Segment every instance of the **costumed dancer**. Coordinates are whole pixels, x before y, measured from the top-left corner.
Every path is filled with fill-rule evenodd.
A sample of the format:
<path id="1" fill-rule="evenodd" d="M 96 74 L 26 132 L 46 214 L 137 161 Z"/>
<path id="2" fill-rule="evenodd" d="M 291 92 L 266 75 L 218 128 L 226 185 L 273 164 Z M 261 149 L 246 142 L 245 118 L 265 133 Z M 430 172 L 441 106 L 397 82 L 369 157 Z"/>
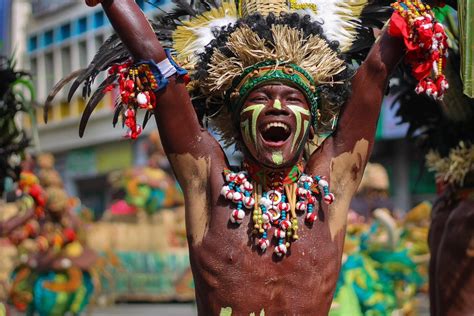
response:
<path id="1" fill-rule="evenodd" d="M 473 24 L 464 25 L 464 29 L 459 30 L 455 11 L 448 6 L 436 12 L 438 19 L 442 21 L 449 37 L 450 47 L 445 74 L 450 83 L 450 88 L 442 102 L 435 102 L 431 99 L 411 92 L 413 86 L 408 86 L 400 95 L 400 106 L 398 113 L 402 120 L 410 124 L 409 136 L 414 138 L 426 155 L 425 159 L 427 167 L 435 173 L 438 192 L 438 196 L 432 208 L 429 236 L 430 257 L 429 274 L 430 308 L 432 316 L 445 315 L 466 315 L 474 313 L 474 243 L 473 239 L 474 217 L 474 100 L 463 93 L 463 87 L 466 92 L 470 89 L 469 82 L 465 82 L 464 88 L 458 65 L 465 64 L 460 60 L 472 55 L 472 48 L 463 57 L 458 47 L 464 46 L 462 42 L 473 38 L 465 33 Z M 459 1 L 460 8 L 464 8 L 466 15 L 473 7 L 471 1 Z M 449 3 L 456 9 L 456 0 Z M 457 37 L 464 34 L 463 38 Z"/>
<path id="2" fill-rule="evenodd" d="M 84 245 L 83 237 L 80 232 L 80 224 L 75 216 L 70 211 L 70 198 L 62 188 L 54 186 L 44 188 L 36 176 L 32 172 L 24 171 L 20 174 L 19 188 L 21 195 L 16 203 L 20 206 L 18 218 L 23 218 L 33 210 L 33 215 L 22 225 L 10 232 L 7 236 L 12 243 L 17 246 L 21 263 L 15 269 L 13 273 L 10 292 L 10 301 L 16 309 L 29 315 L 63 315 L 69 312 L 80 314 L 86 307 L 93 289 L 92 281 L 89 272 L 95 260 L 95 254 Z"/>
<path id="3" fill-rule="evenodd" d="M 84 82 L 85 97 L 91 93 L 90 85 L 100 70 L 109 69 L 109 76 L 93 94 L 86 107 L 80 127 L 81 137 L 91 112 L 106 91 L 118 88 L 121 98 L 116 107 L 114 125 L 120 116 L 128 130 L 126 137 L 137 138 L 143 127 L 136 122 L 136 110 L 146 109 L 145 123 L 154 113 L 165 151 L 185 195 L 187 232 L 199 315 L 256 313 L 326 315 L 330 308 L 341 264 L 347 212 L 350 200 L 357 188 L 372 148 L 380 106 L 390 74 L 405 54 L 404 32 L 383 32 L 359 68 L 354 70 L 351 62 L 373 43 L 372 31 L 362 27 L 357 18 L 364 15 L 365 1 L 265 1 L 243 0 L 237 3 L 224 1 L 216 5 L 201 1 L 192 6 L 180 1 L 177 13 L 161 20 L 156 32 L 133 0 L 86 0 L 90 6 L 100 3 L 120 38 L 114 36 L 105 43 L 87 69 L 78 73 L 69 96 Z M 401 0 L 402 10 L 395 12 L 396 26 L 412 31 L 412 40 L 418 41 L 417 28 L 435 26 L 429 7 L 418 1 L 411 2 L 409 7 Z M 244 161 L 239 171 L 231 171 L 222 147 L 201 123 L 202 116 L 211 120 L 225 147 L 235 144 L 243 151 Z M 303 148 L 316 134 L 329 130 L 338 121 L 336 129 L 307 160 L 303 160 Z M 171 43 L 180 67 L 159 41 Z M 431 47 L 426 47 L 422 57 L 435 61 Z M 191 16 L 189 21 L 173 20 L 180 13 Z M 421 17 L 422 21 L 413 25 L 412 15 Z"/>
<path id="4" fill-rule="evenodd" d="M 427 247 L 426 234 L 420 237 L 412 230 L 420 228 L 409 227 L 404 225 L 424 215 L 428 218 L 426 212 L 419 214 L 427 208 L 420 206 L 409 212 L 407 216 L 410 220 L 398 221 L 391 215 L 393 210 L 388 195 L 389 184 L 388 175 L 384 167 L 378 164 L 369 163 L 366 168 L 357 195 L 352 201 L 349 215 L 344 248 L 343 262 L 330 315 L 391 315 L 398 312 L 404 315 L 414 314 L 416 307 L 415 296 L 426 281 L 426 262 Z"/>
<path id="5" fill-rule="evenodd" d="M 17 115 L 21 112 L 32 114 L 32 102 L 34 99 L 34 92 L 29 74 L 23 71 L 16 70 L 14 60 L 0 55 L 0 212 L 4 212 L 4 198 L 8 199 L 10 196 L 14 196 L 14 183 L 18 181 L 21 170 L 21 164 L 25 149 L 29 146 L 30 141 L 26 134 L 17 123 Z M 34 216 L 33 210 L 29 210 L 22 215 L 0 223 L 0 238 L 9 234 L 17 228 L 23 225 Z M 0 316 L 3 312 L 7 313 L 7 306 L 0 300 Z"/>

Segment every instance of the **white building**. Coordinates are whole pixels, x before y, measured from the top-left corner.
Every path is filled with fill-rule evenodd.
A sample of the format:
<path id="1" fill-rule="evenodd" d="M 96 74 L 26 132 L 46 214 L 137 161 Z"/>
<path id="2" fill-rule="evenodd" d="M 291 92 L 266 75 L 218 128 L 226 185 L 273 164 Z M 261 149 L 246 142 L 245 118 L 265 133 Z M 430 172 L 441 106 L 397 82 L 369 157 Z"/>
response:
<path id="1" fill-rule="evenodd" d="M 84 137 L 79 139 L 78 132 L 79 120 L 86 103 L 82 98 L 82 87 L 79 88 L 71 102 L 67 102 L 68 85 L 56 98 L 53 106 L 48 115 L 48 125 L 43 122 L 43 107 L 38 107 L 36 115 L 39 134 L 40 150 L 44 152 L 53 152 L 56 158 L 56 166 L 62 175 L 67 189 L 72 194 L 79 196 L 85 204 L 92 208 L 99 214 L 103 212 L 109 199 L 107 176 L 110 171 L 144 163 L 146 158 L 143 143 L 144 137 L 135 141 L 122 139 L 125 131 L 119 126 L 112 128 L 113 93 L 108 94 L 97 107 L 89 121 Z M 113 31 L 108 20 L 100 6 L 92 8 L 85 5 L 84 1 L 72 0 L 33 0 L 27 25 L 25 54 L 26 66 L 32 74 L 37 93 L 37 99 L 40 104 L 44 102 L 49 92 L 56 82 L 73 71 L 87 66 L 100 46 Z M 158 9 L 143 1 L 136 1 L 148 15 L 156 14 Z M 151 119 L 144 133 L 148 133 L 157 127 Z M 97 78 L 98 83 L 103 80 L 104 76 Z M 170 1 L 164 0 L 162 5 L 167 5 Z"/>

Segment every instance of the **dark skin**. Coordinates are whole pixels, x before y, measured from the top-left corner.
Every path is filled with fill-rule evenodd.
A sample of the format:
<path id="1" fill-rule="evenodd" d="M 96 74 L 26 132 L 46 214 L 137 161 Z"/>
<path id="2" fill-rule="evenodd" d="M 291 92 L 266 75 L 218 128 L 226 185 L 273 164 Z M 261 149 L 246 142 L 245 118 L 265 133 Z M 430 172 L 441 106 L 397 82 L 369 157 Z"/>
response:
<path id="1" fill-rule="evenodd" d="M 458 190 L 449 186 L 437 200 L 432 211 L 432 218 L 429 235 L 429 244 L 431 253 L 429 274 L 430 278 L 430 287 L 431 315 L 435 316 L 444 315 L 470 315 L 474 309 L 474 302 L 472 298 L 474 294 L 474 237 L 473 233 L 474 221 L 474 200 L 456 197 Z"/>
<path id="2" fill-rule="evenodd" d="M 305 173 L 316 175 L 327 176 L 337 201 L 328 208 L 325 204 L 320 212 L 320 219 L 311 227 L 304 224 L 303 217 L 299 218 L 299 240 L 293 243 L 288 256 L 279 260 L 271 250 L 262 254 L 252 246 L 248 231 L 250 215 L 246 217 L 239 228 L 229 224 L 230 204 L 219 194 L 224 182 L 222 171 L 229 166 L 223 150 L 215 139 L 199 123 L 184 84 L 172 78 L 167 88 L 157 93 L 158 103 L 155 113 L 156 120 L 164 148 L 185 195 L 186 211 L 186 221 L 191 265 L 195 282 L 197 304 L 199 315 L 218 315 L 223 308 L 231 308 L 233 315 L 248 315 L 253 312 L 257 314 L 263 309 L 267 315 L 289 314 L 326 315 L 329 311 L 339 272 L 344 240 L 346 216 L 350 200 L 358 185 L 373 145 L 375 130 L 381 103 L 389 75 L 403 56 L 402 43 L 384 32 L 372 49 L 367 59 L 359 69 L 353 80 L 353 91 L 342 112 L 337 130 L 310 158 L 305 167 Z M 102 2 L 103 7 L 117 33 L 136 59 L 161 61 L 166 57 L 163 49 L 138 6 L 131 0 L 107 0 Z M 294 100 L 287 96 L 296 94 L 283 85 L 272 85 L 264 89 L 266 96 L 264 113 L 271 110 L 276 100 L 280 101 L 282 110 L 272 113 L 277 117 L 287 111 L 289 115 L 288 124 L 292 129 L 291 140 L 295 135 L 295 120 L 288 109 Z M 284 162 L 291 165 L 302 157 L 302 151 L 284 152 Z M 268 153 L 253 158 L 251 148 L 246 148 L 245 153 L 246 159 L 257 162 Z M 284 166 L 267 159 L 264 166 L 277 171 Z M 263 102 L 252 100 L 252 92 L 247 99 L 244 106 Z M 300 105 L 308 108 L 307 101 L 303 98 Z M 265 116 L 261 114 L 258 118 L 259 123 Z"/>

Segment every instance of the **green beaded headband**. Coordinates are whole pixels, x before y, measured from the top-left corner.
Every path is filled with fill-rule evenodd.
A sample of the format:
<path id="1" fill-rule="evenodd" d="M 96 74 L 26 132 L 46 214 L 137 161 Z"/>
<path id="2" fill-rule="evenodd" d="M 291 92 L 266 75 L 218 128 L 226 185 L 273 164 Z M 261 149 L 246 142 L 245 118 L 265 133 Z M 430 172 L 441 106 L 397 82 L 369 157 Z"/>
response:
<path id="1" fill-rule="evenodd" d="M 227 91 L 226 100 L 230 110 L 233 115 L 238 114 L 246 98 L 253 89 L 263 84 L 275 81 L 286 83 L 297 88 L 303 92 L 310 106 L 312 116 L 313 126 L 317 128 L 318 93 L 315 82 L 311 76 L 303 69 L 295 64 L 289 63 L 278 63 L 275 61 L 264 61 L 248 67 L 242 74 L 234 80 L 231 88 Z"/>

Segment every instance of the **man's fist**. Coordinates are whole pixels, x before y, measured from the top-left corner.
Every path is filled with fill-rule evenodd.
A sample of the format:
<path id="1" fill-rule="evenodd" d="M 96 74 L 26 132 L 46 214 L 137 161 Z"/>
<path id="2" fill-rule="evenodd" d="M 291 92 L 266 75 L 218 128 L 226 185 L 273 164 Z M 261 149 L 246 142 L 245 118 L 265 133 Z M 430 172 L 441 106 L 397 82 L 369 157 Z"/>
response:
<path id="1" fill-rule="evenodd" d="M 102 0 L 85 0 L 86 4 L 89 6 L 93 7 L 102 2 Z"/>

